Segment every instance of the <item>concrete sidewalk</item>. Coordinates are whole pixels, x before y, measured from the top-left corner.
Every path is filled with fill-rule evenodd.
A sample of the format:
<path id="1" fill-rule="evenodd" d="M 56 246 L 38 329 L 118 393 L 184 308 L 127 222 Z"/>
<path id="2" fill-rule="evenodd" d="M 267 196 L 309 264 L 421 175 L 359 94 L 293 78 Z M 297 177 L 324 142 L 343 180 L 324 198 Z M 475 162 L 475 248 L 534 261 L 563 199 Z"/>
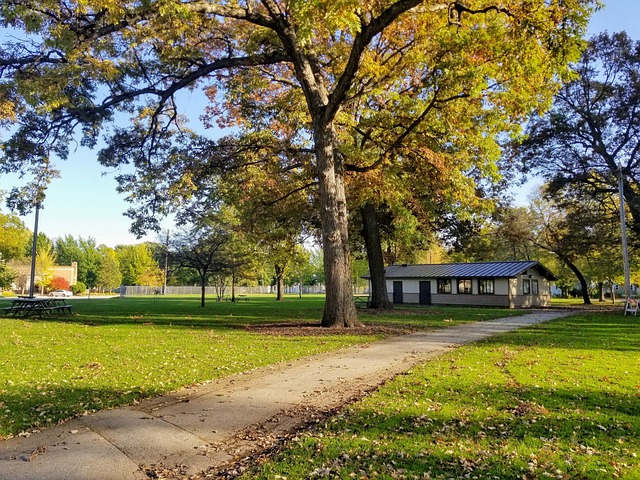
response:
<path id="1" fill-rule="evenodd" d="M 136 405 L 102 412 L 79 418 L 26 437 L 19 437 L 0 442 L 0 479 L 74 479 L 111 480 L 148 478 L 144 468 L 152 470 L 180 470 L 187 476 L 226 464 L 274 441 L 294 428 L 303 425 L 319 414 L 340 406 L 421 362 L 458 346 L 491 336 L 571 314 L 565 311 L 540 311 L 522 316 L 462 325 L 435 331 L 415 333 L 261 369 L 140 402 Z"/>

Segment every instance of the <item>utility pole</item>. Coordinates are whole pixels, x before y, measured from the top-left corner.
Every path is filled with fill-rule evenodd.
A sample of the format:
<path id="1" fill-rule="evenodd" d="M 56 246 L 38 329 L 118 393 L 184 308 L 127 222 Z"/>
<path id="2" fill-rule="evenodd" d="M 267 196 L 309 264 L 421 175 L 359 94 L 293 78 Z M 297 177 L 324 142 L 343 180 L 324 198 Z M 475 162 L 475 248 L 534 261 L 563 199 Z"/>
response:
<path id="1" fill-rule="evenodd" d="M 622 167 L 620 164 L 619 168 L 618 183 L 619 193 L 620 215 L 621 224 L 622 244 L 623 253 L 624 271 L 625 281 L 626 303 L 629 304 L 630 292 L 631 289 L 630 278 L 628 251 L 626 229 L 626 220 L 624 198 L 624 187 L 623 180 Z"/>
<path id="2" fill-rule="evenodd" d="M 37 245 L 38 228 L 39 216 L 40 202 L 38 201 L 35 206 L 35 217 L 31 258 L 30 286 L 29 287 L 29 297 L 34 297 L 35 281 L 35 269 L 36 265 Z"/>
<path id="3" fill-rule="evenodd" d="M 165 295 L 166 293 L 167 282 L 168 272 L 168 268 L 169 246 L 169 238 L 170 232 L 171 231 L 167 230 L 166 235 L 165 259 L 164 272 L 164 280 L 162 294 Z"/>

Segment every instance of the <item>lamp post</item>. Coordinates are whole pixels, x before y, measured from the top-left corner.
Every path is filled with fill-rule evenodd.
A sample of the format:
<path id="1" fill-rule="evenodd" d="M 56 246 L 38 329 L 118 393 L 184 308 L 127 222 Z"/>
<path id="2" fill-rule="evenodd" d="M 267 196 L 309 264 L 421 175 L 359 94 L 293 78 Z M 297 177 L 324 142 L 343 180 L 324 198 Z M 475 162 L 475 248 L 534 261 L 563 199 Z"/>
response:
<path id="1" fill-rule="evenodd" d="M 624 270 L 625 282 L 626 302 L 628 303 L 630 296 L 630 277 L 628 251 L 626 229 L 626 220 L 624 200 L 624 190 L 622 170 L 622 166 L 620 164 L 619 169 L 618 181 L 620 212 L 622 243 L 623 254 Z"/>
<path id="2" fill-rule="evenodd" d="M 38 201 L 35 206 L 35 217 L 31 258 L 30 286 L 29 287 L 29 297 L 34 297 L 35 279 L 35 268 L 36 264 L 37 244 L 38 228 L 39 214 L 40 204 Z"/>

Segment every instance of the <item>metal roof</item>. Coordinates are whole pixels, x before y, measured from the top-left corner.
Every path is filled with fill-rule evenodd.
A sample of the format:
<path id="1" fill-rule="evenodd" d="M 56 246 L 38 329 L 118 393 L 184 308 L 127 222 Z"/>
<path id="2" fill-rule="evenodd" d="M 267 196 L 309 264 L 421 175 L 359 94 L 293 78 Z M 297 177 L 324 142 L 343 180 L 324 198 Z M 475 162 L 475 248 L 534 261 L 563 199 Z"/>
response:
<path id="1" fill-rule="evenodd" d="M 522 274 L 530 269 L 536 269 L 542 275 L 549 280 L 555 280 L 556 276 L 543 266 L 538 261 L 513 261 L 509 262 L 487 262 L 465 263 L 439 264 L 397 265 L 393 265 L 386 267 L 385 272 L 386 279 L 401 278 L 512 278 Z M 365 277 L 370 278 L 369 273 Z"/>

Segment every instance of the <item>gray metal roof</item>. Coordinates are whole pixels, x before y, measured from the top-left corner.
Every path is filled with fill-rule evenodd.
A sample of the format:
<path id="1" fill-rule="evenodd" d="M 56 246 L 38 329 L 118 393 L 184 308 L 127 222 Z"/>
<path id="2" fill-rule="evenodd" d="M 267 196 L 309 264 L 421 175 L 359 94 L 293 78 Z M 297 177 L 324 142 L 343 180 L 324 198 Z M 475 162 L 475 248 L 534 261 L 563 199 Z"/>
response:
<path id="1" fill-rule="evenodd" d="M 511 278 L 522 274 L 530 269 L 536 269 L 545 277 L 549 280 L 555 280 L 556 276 L 543 266 L 538 261 L 513 261 L 509 262 L 488 262 L 466 263 L 438 264 L 400 265 L 394 265 L 386 267 L 385 272 L 386 279 L 401 278 L 475 278 L 479 277 L 486 278 Z M 364 277 L 369 278 L 369 273 Z"/>

